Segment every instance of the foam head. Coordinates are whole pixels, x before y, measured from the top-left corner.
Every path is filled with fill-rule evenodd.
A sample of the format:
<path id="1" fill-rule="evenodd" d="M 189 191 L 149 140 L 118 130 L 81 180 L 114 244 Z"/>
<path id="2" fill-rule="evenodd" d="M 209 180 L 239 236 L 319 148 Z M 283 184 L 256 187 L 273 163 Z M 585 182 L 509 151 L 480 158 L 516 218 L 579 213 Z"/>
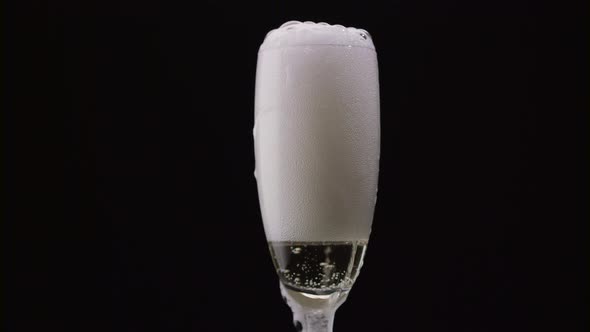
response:
<path id="1" fill-rule="evenodd" d="M 355 47 L 365 47 L 375 50 L 370 34 L 365 30 L 352 27 L 345 27 L 341 25 L 331 25 L 322 22 L 320 23 L 294 21 L 290 21 L 285 23 L 277 29 L 272 30 L 267 34 L 263 43 L 260 48 L 262 50 L 292 46 L 327 45 L 337 45 Z"/>
<path id="2" fill-rule="evenodd" d="M 255 145 L 257 181 L 261 210 L 268 241 L 343 241 L 368 240 L 376 198 L 380 139 L 378 74 L 376 53 L 370 36 L 365 30 L 321 23 L 288 22 L 279 28 L 268 33 L 259 51 L 256 82 L 254 139 Z"/>

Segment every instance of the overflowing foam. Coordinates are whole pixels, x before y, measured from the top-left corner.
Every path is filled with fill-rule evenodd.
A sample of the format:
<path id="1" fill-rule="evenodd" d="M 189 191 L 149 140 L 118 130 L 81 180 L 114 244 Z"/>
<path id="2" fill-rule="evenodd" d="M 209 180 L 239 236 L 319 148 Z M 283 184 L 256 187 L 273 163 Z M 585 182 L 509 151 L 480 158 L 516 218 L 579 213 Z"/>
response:
<path id="1" fill-rule="evenodd" d="M 374 50 L 374 46 L 370 34 L 365 30 L 352 27 L 345 27 L 341 25 L 330 25 L 324 22 L 318 23 L 310 22 L 290 21 L 285 23 L 280 27 L 269 32 L 260 48 L 262 50 L 291 46 L 320 45 L 335 45 L 361 47 L 366 47 Z"/>
<path id="2" fill-rule="evenodd" d="M 254 141 L 256 157 L 256 175 L 261 210 L 268 241 L 345 241 L 368 240 L 376 200 L 380 139 L 378 74 L 376 54 L 370 36 L 365 32 L 366 39 L 358 35 L 362 30 L 335 25 L 289 22 L 269 33 L 259 51 L 256 84 Z"/>

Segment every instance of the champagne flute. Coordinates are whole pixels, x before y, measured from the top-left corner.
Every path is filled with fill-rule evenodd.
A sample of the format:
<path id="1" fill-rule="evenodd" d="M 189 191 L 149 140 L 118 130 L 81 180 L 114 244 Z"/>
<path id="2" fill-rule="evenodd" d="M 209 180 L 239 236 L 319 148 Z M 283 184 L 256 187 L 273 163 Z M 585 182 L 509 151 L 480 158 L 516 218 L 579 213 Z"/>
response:
<path id="1" fill-rule="evenodd" d="M 335 311 L 345 300 L 361 268 L 370 233 L 377 193 L 380 140 L 379 92 L 377 57 L 371 37 L 365 30 L 321 23 L 291 21 L 269 32 L 259 50 L 256 76 L 254 137 L 256 164 L 255 172 L 264 227 L 272 258 L 280 280 L 280 287 L 283 297 L 292 310 L 297 330 L 311 332 L 332 331 Z"/>

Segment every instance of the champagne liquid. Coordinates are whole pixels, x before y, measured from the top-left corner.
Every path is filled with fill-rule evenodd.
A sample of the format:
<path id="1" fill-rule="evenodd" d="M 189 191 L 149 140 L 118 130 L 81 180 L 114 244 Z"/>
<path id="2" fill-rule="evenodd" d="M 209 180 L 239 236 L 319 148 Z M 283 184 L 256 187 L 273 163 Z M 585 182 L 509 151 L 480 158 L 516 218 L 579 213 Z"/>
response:
<path id="1" fill-rule="evenodd" d="M 325 295 L 350 290 L 361 268 L 367 245 L 366 241 L 334 242 L 276 242 L 270 241 L 269 246 L 275 267 L 283 285 L 295 291 L 316 295 Z"/>

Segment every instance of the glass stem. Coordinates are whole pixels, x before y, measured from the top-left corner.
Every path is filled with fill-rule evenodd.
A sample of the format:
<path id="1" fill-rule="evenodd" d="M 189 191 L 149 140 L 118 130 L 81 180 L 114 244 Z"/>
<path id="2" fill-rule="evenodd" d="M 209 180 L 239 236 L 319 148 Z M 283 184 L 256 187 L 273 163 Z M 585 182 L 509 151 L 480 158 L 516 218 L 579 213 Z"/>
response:
<path id="1" fill-rule="evenodd" d="M 335 310 L 310 310 L 296 311 L 292 307 L 293 311 L 294 324 L 297 331 L 308 332 L 332 332 L 335 314 Z"/>
<path id="2" fill-rule="evenodd" d="M 308 332 L 332 332 L 335 313 L 337 309 L 346 299 L 348 292 L 336 292 L 326 295 L 315 295 L 307 294 L 289 289 L 280 283 L 281 292 L 284 300 L 289 306 L 293 313 L 293 322 L 297 331 Z"/>

